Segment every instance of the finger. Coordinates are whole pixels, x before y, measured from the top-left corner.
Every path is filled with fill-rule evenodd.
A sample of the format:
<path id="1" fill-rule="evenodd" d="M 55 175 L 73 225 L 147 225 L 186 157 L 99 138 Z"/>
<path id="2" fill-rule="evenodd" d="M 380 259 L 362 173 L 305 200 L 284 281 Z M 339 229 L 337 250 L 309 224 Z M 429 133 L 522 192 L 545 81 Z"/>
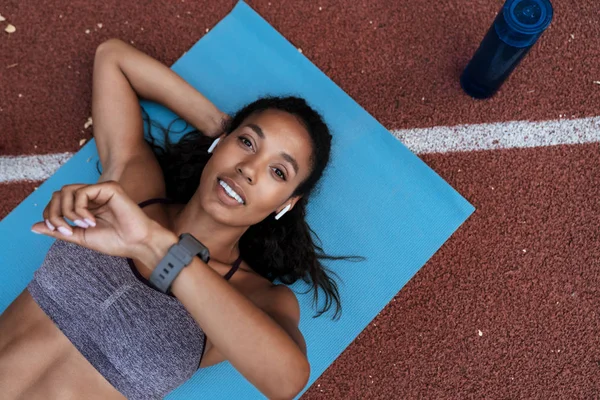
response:
<path id="1" fill-rule="evenodd" d="M 75 208 L 75 194 L 78 189 L 86 185 L 70 185 L 64 187 L 61 191 L 61 211 L 63 216 L 71 220 L 76 225 L 82 228 L 87 228 L 90 226 L 83 221 L 83 216 L 78 214 Z"/>
<path id="2" fill-rule="evenodd" d="M 85 244 L 84 243 L 84 234 L 85 230 L 84 228 L 74 227 L 72 229 L 73 233 L 70 235 L 66 235 L 62 233 L 58 230 L 50 230 L 45 222 L 39 222 L 34 224 L 31 228 L 32 232 L 39 234 L 43 234 L 54 238 L 81 245 Z"/>
<path id="3" fill-rule="evenodd" d="M 82 193 L 77 195 L 86 196 L 88 205 L 92 202 L 95 203 L 95 208 L 99 208 L 105 205 L 116 195 L 122 193 L 121 187 L 118 182 L 112 181 L 106 181 L 104 182 L 86 186 L 77 190 Z"/>
<path id="4" fill-rule="evenodd" d="M 90 226 L 96 226 L 96 221 L 95 217 L 89 210 L 89 204 L 90 200 L 86 191 L 79 187 L 74 193 L 74 206 L 76 214 L 82 217 L 86 223 Z"/>
<path id="5" fill-rule="evenodd" d="M 46 224 L 50 230 L 55 230 L 56 228 L 49 220 L 50 214 L 50 210 L 52 202 L 54 198 L 54 196 L 59 194 L 58 192 L 54 192 L 51 196 L 50 200 L 44 209 L 42 213 L 43 218 Z"/>
<path id="6" fill-rule="evenodd" d="M 62 196 L 61 192 L 54 192 L 51 200 L 48 206 L 48 217 L 47 219 L 53 227 L 54 226 L 61 233 L 66 236 L 72 235 L 73 231 L 72 227 L 65 221 L 62 214 L 61 201 Z"/>

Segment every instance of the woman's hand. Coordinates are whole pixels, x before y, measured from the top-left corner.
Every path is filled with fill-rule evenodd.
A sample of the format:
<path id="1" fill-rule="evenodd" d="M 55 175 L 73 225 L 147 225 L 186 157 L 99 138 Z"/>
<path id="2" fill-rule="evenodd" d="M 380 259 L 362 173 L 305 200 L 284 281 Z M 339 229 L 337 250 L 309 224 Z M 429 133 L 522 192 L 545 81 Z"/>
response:
<path id="1" fill-rule="evenodd" d="M 32 231 L 77 244 L 109 255 L 116 256 L 135 258 L 142 252 L 147 250 L 147 243 L 159 224 L 147 216 L 137 204 L 128 197 L 118 182 L 112 181 L 108 181 L 90 185 L 80 184 L 64 185 L 60 191 L 54 192 L 50 201 L 43 212 L 44 222 L 38 222 L 32 226 Z M 78 227 L 73 227 L 66 222 L 65 217 L 74 222 Z"/>

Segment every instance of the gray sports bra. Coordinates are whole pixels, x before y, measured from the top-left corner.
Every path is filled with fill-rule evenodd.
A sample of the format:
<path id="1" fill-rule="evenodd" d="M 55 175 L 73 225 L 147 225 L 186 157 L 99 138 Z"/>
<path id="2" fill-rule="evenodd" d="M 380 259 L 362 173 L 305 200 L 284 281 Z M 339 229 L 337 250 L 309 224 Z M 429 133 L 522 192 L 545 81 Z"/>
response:
<path id="1" fill-rule="evenodd" d="M 138 272 L 130 259 L 110 256 L 61 240 L 56 240 L 51 246 L 40 268 L 34 272 L 32 281 L 26 287 L 36 302 L 94 367 L 118 390 L 129 399 L 153 399 L 162 398 L 189 379 L 199 367 L 206 343 L 206 335 L 176 297 L 161 292 L 152 287 Z M 229 279 L 237 270 L 241 262 L 239 257 L 224 278 Z M 152 199 L 139 204 L 141 207 L 158 202 L 173 202 L 167 199 Z"/>

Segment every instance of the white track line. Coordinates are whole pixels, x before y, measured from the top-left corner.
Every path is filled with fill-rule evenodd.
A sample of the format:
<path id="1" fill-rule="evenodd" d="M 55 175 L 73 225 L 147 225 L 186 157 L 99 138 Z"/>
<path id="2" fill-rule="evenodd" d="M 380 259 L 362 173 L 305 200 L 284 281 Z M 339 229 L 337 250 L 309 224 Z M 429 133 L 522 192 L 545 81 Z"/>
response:
<path id="1" fill-rule="evenodd" d="M 578 144 L 600 142 L 600 117 L 590 117 L 581 119 L 566 119 L 534 122 L 526 121 L 517 121 L 444 127 L 398 130 L 390 132 L 416 154 L 459 152 L 516 148 L 539 147 L 555 145 Z"/>
<path id="2" fill-rule="evenodd" d="M 16 156 L 0 157 L 0 183 L 20 181 L 41 181 L 45 180 L 50 176 L 74 154 L 72 153 L 60 153 L 56 154 L 39 155 L 23 156 Z"/>
<path id="3" fill-rule="evenodd" d="M 390 132 L 416 154 L 460 152 L 549 146 L 554 145 L 577 144 L 600 142 L 600 117 L 590 117 L 581 119 L 566 119 L 535 122 L 519 121 L 479 124 L 399 130 L 394 130 Z M 7 157 L 0 157 L 0 183 L 24 181 L 43 181 L 50 176 L 74 154 L 72 153 Z"/>

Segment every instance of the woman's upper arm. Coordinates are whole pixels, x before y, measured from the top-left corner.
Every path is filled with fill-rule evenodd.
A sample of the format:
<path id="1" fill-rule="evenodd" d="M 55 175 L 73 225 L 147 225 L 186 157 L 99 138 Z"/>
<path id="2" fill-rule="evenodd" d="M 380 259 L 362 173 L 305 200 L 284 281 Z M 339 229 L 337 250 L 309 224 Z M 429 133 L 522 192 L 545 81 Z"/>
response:
<path id="1" fill-rule="evenodd" d="M 303 335 L 299 329 L 300 313 L 299 303 L 293 291 L 288 287 L 284 285 L 275 285 L 268 290 L 255 294 L 250 298 L 253 303 L 275 321 L 290 337 L 294 341 L 305 356 L 307 355 L 307 346 Z M 219 363 L 226 360 L 225 356 L 211 343 L 211 348 L 203 355 L 202 360 L 206 367 Z"/>
<path id="2" fill-rule="evenodd" d="M 109 170 L 121 167 L 131 158 L 135 156 L 143 142 L 143 122 L 138 97 L 121 71 L 117 61 L 118 53 L 110 41 L 102 44 L 97 49 L 93 67 L 92 101 L 93 132 L 101 164 L 105 170 Z"/>
<path id="3" fill-rule="evenodd" d="M 144 151 L 140 151 L 138 156 L 135 156 L 129 159 L 124 163 L 103 170 L 98 182 L 102 182 L 110 180 L 117 181 L 125 191 L 130 198 L 137 203 L 144 201 L 151 198 L 166 197 L 166 189 L 162 172 L 157 160 L 148 145 L 145 142 L 142 146 L 149 147 Z"/>
<path id="4" fill-rule="evenodd" d="M 103 172 L 98 182 L 109 180 L 118 181 L 133 200 L 139 202 L 154 197 L 163 197 L 165 192 L 163 175 L 157 160 L 148 143 L 144 140 L 142 116 L 138 98 L 125 76 L 121 71 L 116 60 L 117 54 L 111 46 L 111 42 L 106 42 L 98 47 L 94 63 L 93 80 L 92 112 L 94 136 Z"/>

